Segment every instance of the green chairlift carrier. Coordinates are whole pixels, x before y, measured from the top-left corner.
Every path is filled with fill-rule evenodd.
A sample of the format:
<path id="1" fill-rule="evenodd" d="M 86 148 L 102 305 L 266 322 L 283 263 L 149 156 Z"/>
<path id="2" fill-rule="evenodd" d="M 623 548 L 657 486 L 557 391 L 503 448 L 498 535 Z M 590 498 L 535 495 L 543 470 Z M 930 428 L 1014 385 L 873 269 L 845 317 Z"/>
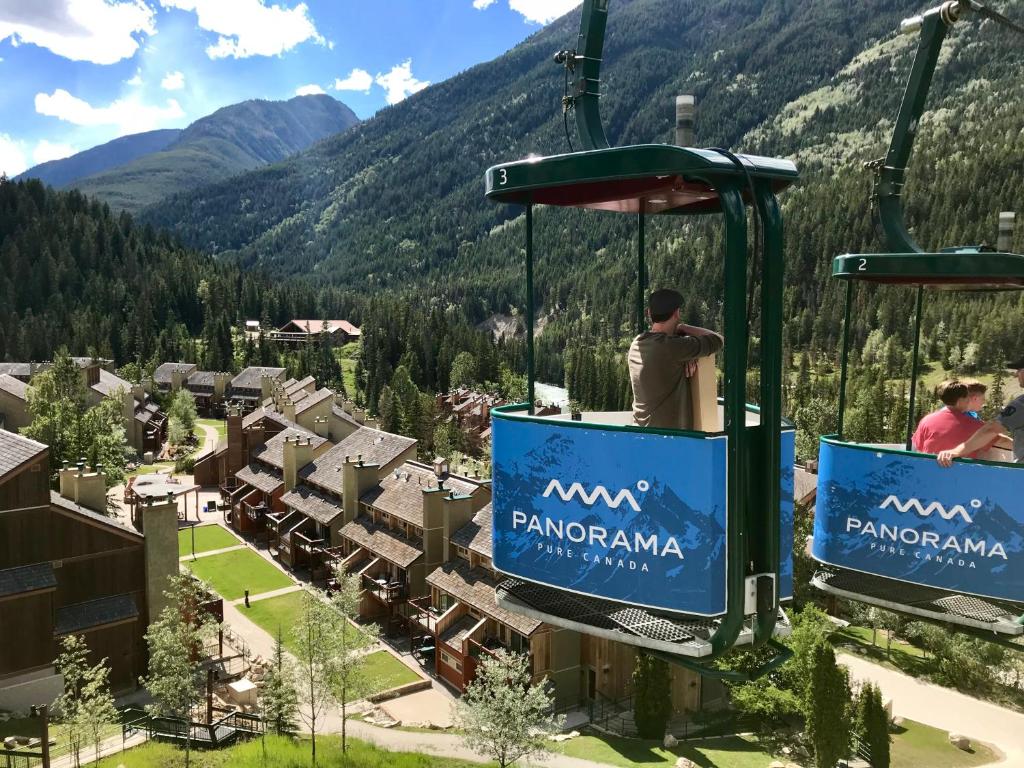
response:
<path id="1" fill-rule="evenodd" d="M 822 564 L 811 582 L 824 592 L 957 628 L 990 640 L 1024 635 L 1024 506 L 1018 489 L 1024 488 L 1024 467 L 1005 463 L 964 459 L 948 469 L 939 468 L 934 457 L 912 451 L 920 349 L 921 311 L 926 290 L 984 291 L 1024 289 L 1024 256 L 981 246 L 956 246 L 925 253 L 908 231 L 903 220 L 902 193 L 906 169 L 942 43 L 950 27 L 970 11 L 1022 33 L 1024 28 L 973 1 L 950 1 L 902 23 L 902 32 L 920 35 L 920 42 L 886 157 L 867 165 L 876 173 L 874 195 L 888 253 L 840 255 L 833 262 L 833 278 L 846 281 L 846 301 L 841 364 L 838 434 L 822 437 L 812 555 Z M 912 369 L 905 445 L 855 444 L 844 436 L 850 317 L 854 289 L 857 281 L 917 287 Z"/>
<path id="2" fill-rule="evenodd" d="M 758 674 L 784 662 L 790 652 L 772 638 L 790 631 L 780 601 L 791 596 L 793 430 L 781 414 L 783 262 L 783 224 L 776 194 L 798 180 L 797 168 L 788 160 L 662 144 L 610 147 L 599 115 L 600 73 L 608 0 L 584 0 L 578 48 L 558 54 L 572 89 L 563 104 L 574 109 L 580 151 L 499 164 L 486 170 L 486 197 L 494 202 L 521 207 L 525 211 L 526 323 L 528 402 L 492 411 L 494 483 L 494 566 L 508 577 L 497 587 L 498 604 L 554 625 L 638 646 L 675 663 L 721 677 L 730 675 L 703 666 L 735 645 L 773 645 L 777 654 Z M 645 221 L 655 215 L 720 214 L 724 221 L 724 430 L 719 434 L 634 427 L 631 413 L 540 414 L 534 410 L 534 217 L 537 206 L 570 207 L 615 212 L 636 217 L 636 327 L 643 330 L 646 289 Z M 748 269 L 756 272 L 761 305 L 760 408 L 745 402 L 749 356 Z M 753 210 L 759 261 L 748 247 L 747 205 Z M 669 469 L 651 478 L 650 458 L 661 455 Z"/>

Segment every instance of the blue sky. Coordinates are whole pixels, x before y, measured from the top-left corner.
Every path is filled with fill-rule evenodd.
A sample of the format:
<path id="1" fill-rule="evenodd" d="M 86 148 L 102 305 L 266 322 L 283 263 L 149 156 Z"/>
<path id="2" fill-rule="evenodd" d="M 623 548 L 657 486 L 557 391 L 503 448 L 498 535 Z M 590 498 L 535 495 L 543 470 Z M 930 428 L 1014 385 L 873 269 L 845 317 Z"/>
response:
<path id="1" fill-rule="evenodd" d="M 325 92 L 349 105 L 362 119 L 424 87 L 497 56 L 579 4 L 580 0 L 207 0 L 0 0 L 0 170 L 11 176 L 37 163 L 73 154 L 122 135 L 160 128 L 182 127 L 220 107 L 253 98 L 280 100 L 304 93 Z"/>

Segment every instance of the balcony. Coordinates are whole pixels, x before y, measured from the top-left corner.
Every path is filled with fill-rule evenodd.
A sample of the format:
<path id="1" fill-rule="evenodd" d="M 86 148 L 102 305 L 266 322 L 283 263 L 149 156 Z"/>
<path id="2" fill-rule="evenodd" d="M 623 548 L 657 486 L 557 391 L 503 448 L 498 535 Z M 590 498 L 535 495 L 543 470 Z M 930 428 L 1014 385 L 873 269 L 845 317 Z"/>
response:
<path id="1" fill-rule="evenodd" d="M 407 591 L 405 583 L 400 581 L 388 580 L 386 573 L 378 578 L 365 574 L 361 575 L 363 588 L 378 600 L 386 605 L 390 606 L 405 602 Z"/>

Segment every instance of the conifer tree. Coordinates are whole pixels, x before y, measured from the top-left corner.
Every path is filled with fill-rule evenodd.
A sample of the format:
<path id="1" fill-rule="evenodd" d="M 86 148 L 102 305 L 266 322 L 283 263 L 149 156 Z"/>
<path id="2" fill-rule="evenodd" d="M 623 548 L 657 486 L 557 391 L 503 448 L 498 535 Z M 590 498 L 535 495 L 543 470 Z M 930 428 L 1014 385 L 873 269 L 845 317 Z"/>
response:
<path id="1" fill-rule="evenodd" d="M 640 737 L 648 739 L 661 739 L 664 735 L 666 726 L 671 716 L 672 709 L 670 688 L 671 680 L 667 663 L 641 651 L 637 651 L 633 673 L 634 691 L 634 720 Z"/>
<path id="2" fill-rule="evenodd" d="M 293 663 L 284 653 L 281 627 L 277 632 L 273 654 L 261 693 L 261 707 L 263 719 L 274 732 L 281 735 L 294 733 L 297 727 L 298 701 Z"/>

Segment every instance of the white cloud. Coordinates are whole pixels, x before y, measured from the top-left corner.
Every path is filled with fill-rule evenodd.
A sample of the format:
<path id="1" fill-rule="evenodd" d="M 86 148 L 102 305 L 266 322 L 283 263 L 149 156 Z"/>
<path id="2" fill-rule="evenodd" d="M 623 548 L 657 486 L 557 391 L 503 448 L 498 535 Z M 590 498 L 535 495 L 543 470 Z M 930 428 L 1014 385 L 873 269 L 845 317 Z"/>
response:
<path id="1" fill-rule="evenodd" d="M 514 11 L 519 13 L 529 22 L 545 25 L 562 16 L 580 4 L 582 0 L 509 0 L 509 7 Z"/>
<path id="2" fill-rule="evenodd" d="M 138 68 L 134 76 L 125 82 L 126 85 L 133 86 L 141 86 L 143 83 L 141 72 L 141 68 Z"/>
<path id="3" fill-rule="evenodd" d="M 291 9 L 277 4 L 267 6 L 264 0 L 160 0 L 162 7 L 195 12 L 199 28 L 219 34 L 217 43 L 208 47 L 205 52 L 212 59 L 230 57 L 239 58 L 280 55 L 309 39 L 323 45 L 327 42 L 318 32 L 304 2 Z"/>
<path id="4" fill-rule="evenodd" d="M 473 0 L 473 7 L 479 10 L 483 10 L 493 5 L 496 0 Z"/>
<path id="5" fill-rule="evenodd" d="M 182 90 L 185 85 L 185 78 L 182 72 L 178 71 L 167 73 L 161 82 L 161 88 L 169 91 Z"/>
<path id="6" fill-rule="evenodd" d="M 361 91 L 368 94 L 374 82 L 373 76 L 364 69 L 354 68 L 345 80 L 340 79 L 336 79 L 334 85 L 335 90 L 344 91 L 342 90 Z"/>
<path id="7" fill-rule="evenodd" d="M 324 89 L 318 85 L 314 84 L 309 84 L 296 88 L 295 95 L 299 96 L 314 95 L 319 95 L 325 93 Z"/>
<path id="8" fill-rule="evenodd" d="M 62 89 L 57 89 L 52 94 L 38 93 L 35 98 L 35 108 L 38 113 L 78 125 L 88 126 L 117 125 L 120 135 L 150 130 L 180 120 L 186 114 L 175 99 L 168 99 L 165 106 L 146 104 L 136 97 L 116 100 L 106 107 L 96 107 Z"/>
<path id="9" fill-rule="evenodd" d="M 386 74 L 378 74 L 375 79 L 376 83 L 385 89 L 387 104 L 397 104 L 408 96 L 421 90 L 430 85 L 429 81 L 420 81 L 413 76 L 411 70 L 411 59 L 408 59 L 400 65 L 396 65 Z"/>
<path id="10" fill-rule="evenodd" d="M 23 144 L 16 141 L 6 134 L 0 133 L 0 173 L 12 177 L 24 171 L 28 165 L 23 149 Z"/>
<path id="11" fill-rule="evenodd" d="M 30 2 L 0 2 L 0 41 L 10 38 L 13 45 L 27 43 L 45 48 L 62 57 L 73 60 L 108 65 L 133 56 L 139 47 L 137 33 L 152 34 L 156 32 L 153 10 L 142 0 L 34 0 Z"/>
<path id="12" fill-rule="evenodd" d="M 33 151 L 32 158 L 35 164 L 40 164 L 46 162 L 65 158 L 74 154 L 78 151 L 70 145 L 62 143 L 52 143 L 44 139 L 39 141 Z"/>

